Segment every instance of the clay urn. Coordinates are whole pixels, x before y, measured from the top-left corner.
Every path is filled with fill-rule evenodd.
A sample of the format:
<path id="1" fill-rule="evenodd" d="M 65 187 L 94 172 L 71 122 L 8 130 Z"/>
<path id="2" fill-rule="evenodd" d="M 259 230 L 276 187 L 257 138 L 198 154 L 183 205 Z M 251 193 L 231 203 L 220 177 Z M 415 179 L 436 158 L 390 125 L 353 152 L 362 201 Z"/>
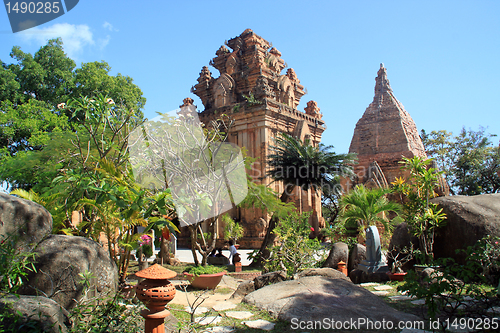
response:
<path id="1" fill-rule="evenodd" d="M 172 283 L 169 280 L 177 275 L 177 273 L 161 266 L 161 265 L 156 264 L 140 271 L 135 274 L 137 277 L 146 279 L 136 285 L 136 295 L 139 300 L 143 302 L 148 309 L 141 311 L 141 315 L 146 319 L 145 328 L 146 333 L 164 333 L 164 318 L 171 314 L 165 307 L 175 296 L 176 290 Z"/>

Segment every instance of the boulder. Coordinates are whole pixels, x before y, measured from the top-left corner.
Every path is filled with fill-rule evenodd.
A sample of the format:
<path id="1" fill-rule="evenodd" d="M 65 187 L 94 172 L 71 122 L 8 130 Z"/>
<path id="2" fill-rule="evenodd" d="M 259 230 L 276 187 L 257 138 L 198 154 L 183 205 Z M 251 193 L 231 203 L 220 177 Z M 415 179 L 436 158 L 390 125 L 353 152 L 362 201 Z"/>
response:
<path id="1" fill-rule="evenodd" d="M 265 286 L 276 283 L 286 280 L 287 274 L 285 271 L 278 271 L 274 272 L 271 272 L 255 277 L 253 281 L 254 283 L 255 290 L 259 289 Z"/>
<path id="2" fill-rule="evenodd" d="M 308 276 L 322 276 L 334 279 L 341 279 L 350 281 L 343 273 L 337 270 L 330 268 L 311 268 L 303 271 L 298 274 L 299 279 L 300 278 Z"/>
<path id="3" fill-rule="evenodd" d="M 339 321 L 352 321 L 358 323 L 359 318 L 365 318 L 372 321 L 392 321 L 396 326 L 399 321 L 413 321 L 421 319 L 413 315 L 400 312 L 386 304 L 382 299 L 363 288 L 343 279 L 334 279 L 322 276 L 308 276 L 295 280 L 285 281 L 261 288 L 244 297 L 243 302 L 249 303 L 269 312 L 274 317 L 291 322 L 321 321 L 323 323 L 326 318 L 328 322 Z M 355 327 L 359 331 L 366 331 L 366 327 Z"/>
<path id="4" fill-rule="evenodd" d="M 255 291 L 255 285 L 253 281 L 245 281 L 241 283 L 240 283 L 235 291 L 231 296 L 230 298 L 236 298 L 243 297 L 254 291 Z"/>
<path id="5" fill-rule="evenodd" d="M 52 232 L 52 216 L 44 207 L 34 202 L 3 193 L 0 193 L 0 239 L 10 235 L 16 238 L 17 243 L 16 247 L 25 252 L 29 251 L 35 247 L 41 240 Z"/>
<path id="6" fill-rule="evenodd" d="M 405 248 L 410 249 L 412 245 L 415 250 L 419 248 L 419 242 L 417 237 L 410 235 L 407 223 L 403 222 L 398 225 L 394 230 L 389 246 L 389 250 L 390 254 L 388 261 L 388 266 L 391 267 L 394 260 L 390 257 L 396 257 L 401 250 Z M 405 272 L 415 264 L 415 259 L 413 259 L 403 265 L 402 268 Z"/>
<path id="7" fill-rule="evenodd" d="M 477 241 L 481 239 L 487 235 L 491 235 L 500 237 L 500 193 L 494 194 L 487 194 L 472 196 L 448 196 L 435 198 L 431 201 L 439 205 L 447 216 L 447 222 L 445 226 L 437 230 L 435 238 L 434 249 L 434 254 L 436 258 L 451 257 L 460 263 L 464 263 L 465 255 L 463 252 L 457 254 L 456 250 L 465 249 L 469 246 L 475 245 Z"/>
<path id="8" fill-rule="evenodd" d="M 349 254 L 348 265 L 348 272 L 350 272 L 355 269 L 357 269 L 360 262 L 366 259 L 366 247 L 363 245 L 359 244 L 355 244 L 353 248 L 351 250 Z"/>
<path id="9" fill-rule="evenodd" d="M 99 244 L 87 238 L 74 236 L 60 235 L 51 235 L 39 244 L 36 250 L 35 264 L 36 272 L 30 272 L 27 278 L 27 283 L 19 290 L 19 294 L 34 295 L 43 294 L 57 302 L 67 310 L 71 309 L 76 304 L 74 300 L 82 298 L 83 288 L 82 279 L 79 275 L 88 273 L 92 274 L 89 297 L 98 297 L 115 292 L 117 288 L 118 274 L 117 267 L 106 250 Z"/>
<path id="10" fill-rule="evenodd" d="M 344 261 L 347 265 L 348 263 L 348 252 L 349 252 L 347 244 L 342 242 L 338 242 L 333 244 L 329 254 L 324 264 L 323 263 L 323 267 L 328 267 L 336 269 L 338 268 L 338 264 L 340 261 Z"/>
<path id="11" fill-rule="evenodd" d="M 4 313 L 8 311 L 15 315 L 20 313 L 21 317 L 20 323 L 15 323 L 11 320 L 4 318 L 3 325 L 4 328 L 10 328 L 14 331 L 19 329 L 19 324 L 29 322 L 44 332 L 63 333 L 67 332 L 67 327 L 69 327 L 69 313 L 56 302 L 48 298 L 41 296 L 35 296 L 17 295 L 15 296 L 9 296 L 0 298 L 0 311 Z"/>

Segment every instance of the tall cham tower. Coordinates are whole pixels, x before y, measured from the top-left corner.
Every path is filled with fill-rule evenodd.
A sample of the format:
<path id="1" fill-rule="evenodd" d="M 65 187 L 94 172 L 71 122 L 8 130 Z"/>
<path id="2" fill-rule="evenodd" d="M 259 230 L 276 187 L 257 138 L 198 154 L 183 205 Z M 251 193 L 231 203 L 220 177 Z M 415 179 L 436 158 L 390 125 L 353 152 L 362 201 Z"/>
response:
<path id="1" fill-rule="evenodd" d="M 375 95 L 373 100 L 357 123 L 354 132 L 349 151 L 358 155 L 358 163 L 354 168 L 357 178 L 356 184 L 364 184 L 368 187 L 386 187 L 397 177 L 404 176 L 401 166 L 398 162 L 404 157 L 410 158 L 417 156 L 427 159 L 426 153 L 418 133 L 416 125 L 410 115 L 394 95 L 389 83 L 386 69 L 382 63 L 376 78 Z"/>
<path id="2" fill-rule="evenodd" d="M 301 98 L 305 93 L 304 89 L 293 69 L 289 67 L 283 75 L 286 65 L 279 51 L 266 40 L 247 29 L 241 35 L 231 39 L 216 51 L 216 56 L 208 63 L 220 72 L 219 78 L 214 76 L 207 66 L 202 68 L 197 84 L 193 86 L 191 91 L 201 99 L 204 109 L 199 115 L 202 122 L 209 126 L 211 120 L 217 119 L 223 113 L 232 118 L 235 122 L 229 133 L 228 141 L 246 149 L 249 156 L 256 159 L 248 173 L 255 182 L 268 185 L 281 195 L 284 188 L 282 183 L 274 182 L 266 176 L 267 160 L 270 146 L 274 144 L 273 140 L 279 133 L 284 132 L 301 139 L 308 138 L 314 145 L 318 145 L 325 128 L 317 102 L 309 101 L 303 112 L 297 109 Z M 268 225 L 270 217 L 266 212 L 255 209 L 237 209 L 230 211 L 231 216 L 245 228 L 244 238 L 238 241 L 242 247 L 255 248 L 260 247 Z M 297 187 L 292 197 L 299 211 L 313 211 L 310 222 L 315 229 L 325 226 L 321 213 L 321 196 Z M 219 238 L 223 237 L 223 227 L 222 222 L 218 227 Z M 194 103 L 191 98 L 186 98 L 183 105 Z"/>

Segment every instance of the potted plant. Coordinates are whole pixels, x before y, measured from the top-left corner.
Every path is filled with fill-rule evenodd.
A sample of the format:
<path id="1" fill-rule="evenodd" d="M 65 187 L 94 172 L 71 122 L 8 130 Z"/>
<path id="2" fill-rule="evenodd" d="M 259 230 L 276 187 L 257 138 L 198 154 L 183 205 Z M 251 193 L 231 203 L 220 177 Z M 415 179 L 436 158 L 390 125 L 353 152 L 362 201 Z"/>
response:
<path id="1" fill-rule="evenodd" d="M 204 266 L 194 266 L 186 270 L 184 273 L 188 280 L 194 288 L 203 289 L 215 289 L 220 282 L 222 278 L 226 273 L 223 267 L 219 267 L 210 265 Z"/>
<path id="2" fill-rule="evenodd" d="M 225 241 L 232 240 L 236 248 L 238 248 L 237 240 L 243 237 L 244 233 L 244 230 L 242 226 L 238 223 L 233 220 L 228 214 L 224 214 L 221 218 L 224 223 L 224 237 Z"/>
<path id="3" fill-rule="evenodd" d="M 392 261 L 391 267 L 391 271 L 387 273 L 392 281 L 403 281 L 404 277 L 407 273 L 402 270 L 403 265 L 407 263 L 414 258 L 413 244 L 409 248 L 405 247 L 402 249 L 395 248 L 387 253 L 387 258 Z"/>

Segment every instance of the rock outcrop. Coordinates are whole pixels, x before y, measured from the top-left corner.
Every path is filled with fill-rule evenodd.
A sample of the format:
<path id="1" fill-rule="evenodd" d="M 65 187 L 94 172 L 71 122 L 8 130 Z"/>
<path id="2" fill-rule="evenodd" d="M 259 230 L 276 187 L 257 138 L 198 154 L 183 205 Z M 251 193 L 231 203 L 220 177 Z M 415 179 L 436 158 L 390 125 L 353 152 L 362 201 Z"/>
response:
<path id="1" fill-rule="evenodd" d="M 349 273 L 353 270 L 358 268 L 358 266 L 362 261 L 366 259 L 366 247 L 363 245 L 359 244 L 355 244 L 353 248 L 351 250 L 349 254 L 349 259 L 347 267 Z"/>
<path id="2" fill-rule="evenodd" d="M 0 193 L 0 238 L 11 236 L 16 242 L 16 247 L 20 250 L 26 252 L 34 248 L 41 240 L 52 232 L 52 216 L 44 207 L 34 202 L 16 197 L 8 194 Z"/>
<path id="3" fill-rule="evenodd" d="M 392 321 L 396 323 L 400 321 L 409 321 L 420 320 L 416 316 L 400 312 L 391 307 L 378 297 L 367 290 L 343 279 L 336 279 L 319 276 L 307 276 L 297 280 L 287 281 L 264 287 L 247 295 L 243 300 L 245 302 L 267 311 L 273 316 L 285 321 L 322 321 L 326 318 L 330 321 L 351 321 L 358 322 L 358 318 L 365 318 L 372 321 Z M 359 327 L 358 331 L 366 331 L 365 327 Z"/>
<path id="4" fill-rule="evenodd" d="M 333 244 L 332 245 L 329 254 L 323 265 L 323 267 L 328 267 L 336 269 L 338 268 L 338 262 L 343 261 L 347 266 L 348 262 L 349 250 L 347 244 L 342 242 L 337 242 Z"/>
<path id="5" fill-rule="evenodd" d="M 105 249 L 99 244 L 87 238 L 62 235 L 51 235 L 39 244 L 36 250 L 35 264 L 36 272 L 30 272 L 27 278 L 27 283 L 19 290 L 19 294 L 30 295 L 44 295 L 54 300 L 68 310 L 75 306 L 75 300 L 81 299 L 84 288 L 80 274 L 92 274 L 89 296 L 100 296 L 117 290 L 118 272 L 115 264 Z"/>
<path id="6" fill-rule="evenodd" d="M 488 235 L 500 237 L 500 194 L 484 194 L 473 196 L 445 196 L 432 199 L 432 202 L 438 204 L 443 210 L 447 217 L 446 225 L 436 230 L 434 245 L 434 254 L 435 258 L 452 258 L 463 265 L 465 257 L 465 251 L 468 246 L 474 246 L 479 240 Z M 418 239 L 410 235 L 407 224 L 402 222 L 395 230 L 392 237 L 389 249 L 410 247 L 413 242 L 414 249 L 418 248 Z M 458 253 L 457 250 L 465 250 Z"/>
<path id="7" fill-rule="evenodd" d="M 437 230 L 435 238 L 434 249 L 435 258 L 450 257 L 462 263 L 465 258 L 465 253 L 455 253 L 459 249 L 465 249 L 469 246 L 473 246 L 479 240 L 488 235 L 492 235 L 500 237 L 500 193 L 495 194 L 487 194 L 472 196 L 448 196 L 431 199 L 433 202 L 439 205 L 447 216 L 447 222 L 445 226 Z"/>
<path id="8" fill-rule="evenodd" d="M 18 296 L 9 296 L 0 298 L 0 311 L 4 313 L 9 312 L 15 315 L 16 313 L 21 315 L 21 323 L 26 324 L 27 322 L 34 323 L 41 331 L 49 333 L 66 333 L 69 325 L 69 313 L 56 302 L 48 298 L 41 296 L 31 296 L 22 295 Z M 3 326 L 14 330 L 19 328 L 19 332 L 25 331 L 19 327 L 9 327 L 15 323 L 4 318 Z"/>

